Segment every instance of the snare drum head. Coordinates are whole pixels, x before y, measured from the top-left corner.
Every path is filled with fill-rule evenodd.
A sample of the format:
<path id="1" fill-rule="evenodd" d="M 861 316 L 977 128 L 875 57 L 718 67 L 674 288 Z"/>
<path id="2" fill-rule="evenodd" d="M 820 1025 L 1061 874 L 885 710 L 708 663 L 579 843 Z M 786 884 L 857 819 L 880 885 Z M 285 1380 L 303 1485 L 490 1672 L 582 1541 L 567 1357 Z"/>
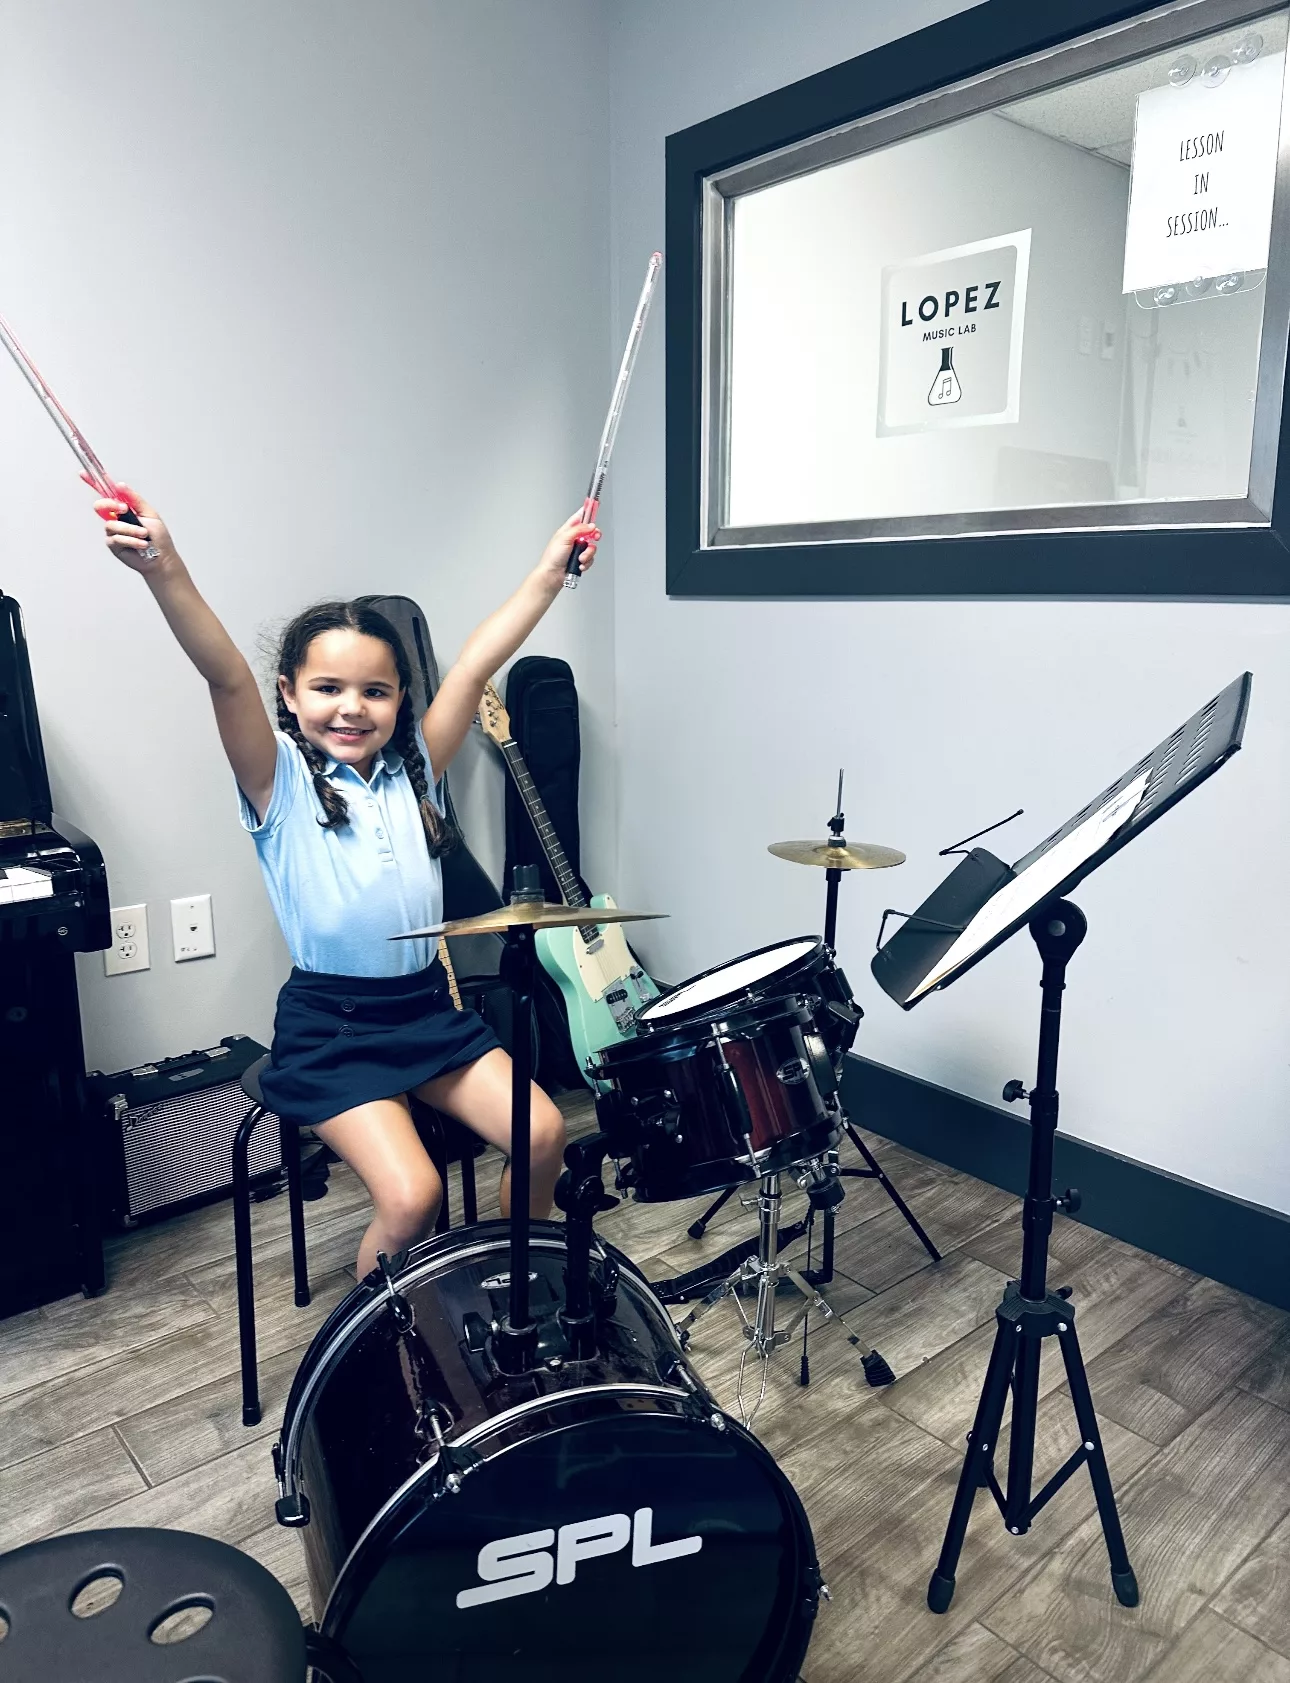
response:
<path id="1" fill-rule="evenodd" d="M 638 1014 L 638 1023 L 647 1027 L 669 1024 L 695 1015 L 707 1014 L 714 1005 L 747 995 L 759 996 L 774 991 L 773 980 L 779 973 L 794 969 L 821 947 L 818 937 L 801 937 L 779 943 L 746 955 L 697 976 L 651 1003 Z"/>
<path id="2" fill-rule="evenodd" d="M 411 1490 L 378 1523 L 363 1549 L 370 1565 L 349 1573 L 342 1604 L 329 1607 L 323 1629 L 345 1645 L 367 1683 L 404 1683 L 413 1678 L 459 1683 L 711 1683 L 792 1683 L 809 1641 L 817 1581 L 809 1529 L 792 1487 L 755 1439 L 730 1422 L 723 1430 L 624 1386 L 619 1396 L 588 1398 L 528 1437 L 516 1434 L 464 1477 L 459 1493 L 430 1500 Z"/>

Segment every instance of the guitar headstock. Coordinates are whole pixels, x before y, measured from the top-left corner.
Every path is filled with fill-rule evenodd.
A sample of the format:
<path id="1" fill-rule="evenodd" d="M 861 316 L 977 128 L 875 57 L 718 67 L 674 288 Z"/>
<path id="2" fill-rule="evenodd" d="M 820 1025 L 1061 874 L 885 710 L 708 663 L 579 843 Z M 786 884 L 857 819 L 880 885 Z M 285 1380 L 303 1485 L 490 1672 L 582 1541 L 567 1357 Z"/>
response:
<path id="1" fill-rule="evenodd" d="M 485 734 L 500 747 L 512 739 L 511 727 L 508 713 L 494 685 L 490 679 L 485 685 L 479 708 L 479 721 Z"/>

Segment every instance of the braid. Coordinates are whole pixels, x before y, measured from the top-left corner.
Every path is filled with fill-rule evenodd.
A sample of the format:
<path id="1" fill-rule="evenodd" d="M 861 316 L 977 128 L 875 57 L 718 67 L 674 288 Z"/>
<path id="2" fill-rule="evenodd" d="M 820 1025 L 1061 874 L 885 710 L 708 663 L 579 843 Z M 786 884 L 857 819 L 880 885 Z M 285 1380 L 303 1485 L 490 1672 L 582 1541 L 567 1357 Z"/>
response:
<path id="1" fill-rule="evenodd" d="M 409 780 L 415 794 L 426 835 L 427 847 L 432 858 L 439 858 L 455 846 L 458 839 L 456 832 L 445 820 L 430 797 L 425 760 L 422 754 L 410 696 L 406 691 L 396 722 L 391 745 L 402 755 Z"/>
<path id="2" fill-rule="evenodd" d="M 411 697 L 412 677 L 407 655 L 396 629 L 385 616 L 362 600 L 355 602 L 324 602 L 302 612 L 283 630 L 275 659 L 276 672 L 294 683 L 314 638 L 330 630 L 348 630 L 383 641 L 392 653 L 403 697 L 390 743 L 402 757 L 418 805 L 430 856 L 437 859 L 457 844 L 458 836 L 436 807 L 431 796 Z M 279 690 L 275 709 L 279 727 L 299 747 L 312 774 L 314 787 L 325 814 L 318 822 L 326 829 L 339 829 L 350 822 L 346 799 L 325 776 L 326 756 L 304 736 L 297 720 Z"/>
<path id="3" fill-rule="evenodd" d="M 326 816 L 317 820 L 321 826 L 328 829 L 337 829 L 349 824 L 348 805 L 344 797 L 327 779 L 325 772 L 326 759 L 320 750 L 305 737 L 294 714 L 289 710 L 280 691 L 277 696 L 276 711 L 279 728 L 290 737 L 301 751 L 312 774 L 314 787 Z"/>

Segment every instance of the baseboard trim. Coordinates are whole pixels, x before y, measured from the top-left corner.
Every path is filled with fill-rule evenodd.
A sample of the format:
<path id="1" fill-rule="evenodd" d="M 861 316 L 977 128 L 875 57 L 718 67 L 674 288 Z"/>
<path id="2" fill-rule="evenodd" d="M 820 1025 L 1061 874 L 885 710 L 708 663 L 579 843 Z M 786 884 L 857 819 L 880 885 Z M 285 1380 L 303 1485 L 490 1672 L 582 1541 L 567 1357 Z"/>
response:
<path id="1" fill-rule="evenodd" d="M 1058 1132 L 1054 1145 L 1054 1186 L 1076 1186 L 1083 1194 L 1081 1222 L 1284 1309 L 1290 1309 L 1290 1216 L 1204 1186 Z M 1022 1115 L 1016 1115 L 858 1056 L 849 1056 L 841 1085 L 844 1102 L 856 1123 L 901 1145 L 1016 1194 L 1024 1193 L 1029 1151 L 1029 1125 Z"/>

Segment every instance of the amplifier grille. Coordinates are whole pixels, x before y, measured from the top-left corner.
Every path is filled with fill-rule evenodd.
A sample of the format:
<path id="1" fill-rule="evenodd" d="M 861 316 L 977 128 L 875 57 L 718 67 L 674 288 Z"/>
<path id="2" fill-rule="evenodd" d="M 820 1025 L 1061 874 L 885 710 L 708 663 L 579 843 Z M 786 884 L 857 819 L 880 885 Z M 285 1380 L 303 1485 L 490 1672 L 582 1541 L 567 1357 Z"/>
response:
<path id="1" fill-rule="evenodd" d="M 232 1140 L 250 1104 L 239 1083 L 231 1082 L 175 1096 L 127 1111 L 120 1121 L 128 1190 L 128 1215 L 133 1218 L 190 1198 L 226 1191 L 231 1187 Z M 282 1164 L 276 1116 L 267 1111 L 253 1132 L 249 1152 L 249 1167 L 252 1177 L 271 1171 Z"/>

